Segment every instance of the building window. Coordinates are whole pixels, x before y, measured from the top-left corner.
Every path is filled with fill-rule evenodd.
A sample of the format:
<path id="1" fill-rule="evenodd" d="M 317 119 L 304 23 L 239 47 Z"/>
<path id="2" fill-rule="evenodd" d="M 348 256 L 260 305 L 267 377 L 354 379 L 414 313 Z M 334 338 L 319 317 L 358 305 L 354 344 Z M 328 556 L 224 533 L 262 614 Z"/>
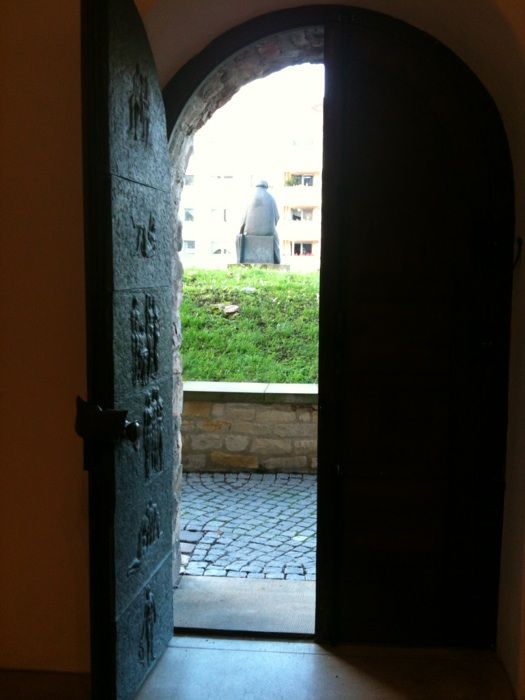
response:
<path id="1" fill-rule="evenodd" d="M 286 179 L 285 184 L 288 186 L 303 186 L 312 187 L 314 183 L 314 174 L 295 173 L 291 173 Z"/>
<path id="2" fill-rule="evenodd" d="M 227 222 L 228 218 L 227 217 L 227 210 L 225 209 L 212 209 L 211 211 L 211 215 L 212 221 L 216 223 L 220 223 Z"/>
<path id="3" fill-rule="evenodd" d="M 229 254 L 229 250 L 225 247 L 223 242 L 211 241 L 210 248 L 211 253 L 214 255 L 225 255 Z"/>
<path id="4" fill-rule="evenodd" d="M 185 208 L 184 211 L 184 221 L 188 222 L 192 222 L 195 220 L 194 217 L 194 209 L 192 208 Z"/>
<path id="5" fill-rule="evenodd" d="M 195 244 L 195 240 L 183 240 L 183 250 L 189 253 L 194 253 L 195 251 L 196 246 Z"/>
<path id="6" fill-rule="evenodd" d="M 313 221 L 313 208 L 300 207 L 302 208 L 291 208 L 291 221 Z"/>
<path id="7" fill-rule="evenodd" d="M 294 255 L 298 256 L 300 255 L 307 256 L 312 255 L 312 242 L 294 242 Z"/>

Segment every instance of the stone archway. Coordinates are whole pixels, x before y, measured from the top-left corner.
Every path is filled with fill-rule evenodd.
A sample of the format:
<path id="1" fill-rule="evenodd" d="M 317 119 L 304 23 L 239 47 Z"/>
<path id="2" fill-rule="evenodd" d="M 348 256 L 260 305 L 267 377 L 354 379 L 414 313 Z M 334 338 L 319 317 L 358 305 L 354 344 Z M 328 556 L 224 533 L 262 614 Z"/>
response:
<path id="1" fill-rule="evenodd" d="M 290 66 L 306 63 L 322 63 L 324 58 L 324 26 L 315 25 L 292 29 L 267 36 L 250 43 L 233 53 L 209 73 L 185 103 L 171 132 L 169 140 L 169 150 L 172 169 L 172 197 L 175 214 L 174 247 L 179 252 L 182 248 L 182 223 L 179 213 L 179 208 L 186 169 L 192 152 L 194 135 L 208 121 L 215 111 L 228 102 L 240 88 L 255 80 Z M 182 373 L 180 354 L 181 335 L 179 310 L 182 299 L 182 267 L 178 256 L 173 256 L 174 303 L 173 309 L 174 365 L 174 399 L 175 433 L 178 437 L 177 448 L 179 455 L 181 446 L 180 425 L 183 398 Z M 182 466 L 181 460 L 177 458 L 174 479 L 174 492 L 176 504 L 180 503 Z M 180 555 L 176 538 L 174 580 L 178 578 Z M 175 536 L 179 532 L 178 511 L 176 506 L 174 529 Z"/>

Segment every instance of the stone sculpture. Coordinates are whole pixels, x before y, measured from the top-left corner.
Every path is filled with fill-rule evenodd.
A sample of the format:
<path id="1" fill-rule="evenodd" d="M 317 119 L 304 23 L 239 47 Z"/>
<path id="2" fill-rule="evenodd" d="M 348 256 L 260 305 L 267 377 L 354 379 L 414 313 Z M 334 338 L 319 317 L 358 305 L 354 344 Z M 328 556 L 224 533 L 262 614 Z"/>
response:
<path id="1" fill-rule="evenodd" d="M 279 215 L 276 203 L 273 197 L 268 191 L 268 183 L 264 179 L 257 183 L 254 195 L 246 210 L 236 242 L 237 254 L 237 262 L 242 263 L 261 263 L 280 264 L 280 247 L 276 225 L 279 219 Z"/>

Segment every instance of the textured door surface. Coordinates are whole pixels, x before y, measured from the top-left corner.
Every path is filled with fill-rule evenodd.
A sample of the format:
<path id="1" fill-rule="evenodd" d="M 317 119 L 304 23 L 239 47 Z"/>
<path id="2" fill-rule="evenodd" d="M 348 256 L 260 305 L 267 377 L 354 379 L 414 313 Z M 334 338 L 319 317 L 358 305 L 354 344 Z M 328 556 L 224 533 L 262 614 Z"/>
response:
<path id="1" fill-rule="evenodd" d="M 85 133 L 85 184 L 88 332 L 88 381 L 89 401 L 106 409 L 127 409 L 129 420 L 139 422 L 143 433 L 136 444 L 122 438 L 111 443 L 86 439 L 86 465 L 90 474 L 93 697 L 131 699 L 171 637 L 173 626 L 172 603 L 172 462 L 173 446 L 172 407 L 171 259 L 173 225 L 164 109 L 153 60 L 140 18 L 132 0 L 85 0 L 83 8 L 83 60 Z"/>
<path id="2" fill-rule="evenodd" d="M 407 26 L 377 15 L 349 10 L 327 27 L 325 40 L 326 92 L 321 313 L 320 429 L 320 593 L 326 607 L 319 632 L 359 642 L 490 644 L 494 641 L 505 447 L 506 369 L 512 234 L 512 179 L 504 133 L 493 103 L 466 67 L 434 40 Z"/>

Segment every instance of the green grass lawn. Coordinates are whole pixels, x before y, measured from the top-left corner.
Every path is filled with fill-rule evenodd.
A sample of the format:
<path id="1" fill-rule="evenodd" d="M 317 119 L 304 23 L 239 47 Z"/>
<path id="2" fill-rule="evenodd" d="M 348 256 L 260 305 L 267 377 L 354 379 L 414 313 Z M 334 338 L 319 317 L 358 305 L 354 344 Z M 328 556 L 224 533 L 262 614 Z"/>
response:
<path id="1" fill-rule="evenodd" d="M 181 315 L 183 334 L 182 354 L 183 362 L 183 376 L 185 380 L 292 383 L 317 383 L 318 311 L 319 275 L 315 273 L 301 274 L 250 268 L 235 268 L 227 271 L 209 270 L 187 270 L 184 275 L 184 291 Z M 225 305 L 238 305 L 238 312 L 223 309 Z"/>

